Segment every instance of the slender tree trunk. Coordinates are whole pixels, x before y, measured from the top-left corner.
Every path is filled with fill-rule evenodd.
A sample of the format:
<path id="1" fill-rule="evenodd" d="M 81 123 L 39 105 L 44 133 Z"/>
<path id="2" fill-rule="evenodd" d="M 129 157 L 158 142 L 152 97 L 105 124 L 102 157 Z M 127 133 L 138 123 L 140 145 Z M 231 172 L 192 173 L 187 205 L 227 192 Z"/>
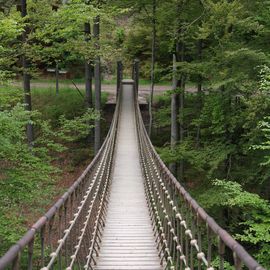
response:
<path id="1" fill-rule="evenodd" d="M 184 139 L 184 110 L 185 92 L 185 78 L 183 74 L 181 77 L 181 86 L 180 103 L 180 144 L 183 143 Z M 182 160 L 180 161 L 179 176 L 182 181 L 184 177 L 184 161 Z"/>
<path id="2" fill-rule="evenodd" d="M 88 62 L 90 61 L 86 58 L 85 61 L 85 101 L 86 109 L 93 108 L 93 103 L 92 84 L 93 70 L 92 66 L 92 62 Z M 85 38 L 85 42 L 88 43 L 91 39 L 91 26 L 89 22 L 86 22 L 84 25 Z M 91 143 L 92 142 L 94 138 L 94 134 L 92 129 L 89 130 L 89 135 L 87 138 L 89 143 Z M 89 121 L 89 126 L 91 126 L 91 121 Z"/>
<path id="3" fill-rule="evenodd" d="M 93 106 L 92 89 L 92 65 L 85 61 L 85 89 L 86 97 L 85 95 L 86 108 L 92 108 Z"/>
<path id="4" fill-rule="evenodd" d="M 56 95 L 59 95 L 59 65 L 57 60 L 56 65 L 55 71 L 56 81 Z"/>
<path id="5" fill-rule="evenodd" d="M 85 89 L 86 97 L 85 95 L 86 108 L 91 108 L 93 107 L 92 92 L 92 66 L 90 62 L 86 59 L 85 60 Z M 85 41 L 88 42 L 91 40 L 91 36 L 90 23 L 85 23 Z"/>
<path id="6" fill-rule="evenodd" d="M 155 85 L 155 70 L 156 52 L 156 10 L 157 6 L 156 4 L 156 0 L 153 0 L 152 6 L 153 8 L 153 12 L 152 17 L 153 15 L 152 22 L 153 31 L 152 36 L 152 50 L 151 69 L 151 90 L 149 104 L 149 130 L 148 132 L 150 138 L 152 133 L 153 119 L 153 114 L 152 110 L 153 102 L 154 89 Z"/>
<path id="7" fill-rule="evenodd" d="M 179 120 L 178 116 L 179 112 L 179 93 L 173 93 L 171 96 L 171 149 L 174 150 L 179 139 Z M 175 91 L 177 90 L 177 86 L 176 69 L 177 69 L 176 64 L 176 57 L 174 53 L 173 58 L 173 85 L 172 90 Z M 176 163 L 172 163 L 171 165 L 170 163 L 170 168 L 171 172 L 175 175 L 177 175 L 177 168 Z"/>
<path id="8" fill-rule="evenodd" d="M 95 60 L 95 66 L 94 70 L 95 76 L 95 107 L 96 111 L 100 113 L 101 111 L 101 69 L 100 56 L 97 56 Z M 101 145 L 101 122 L 99 117 L 95 122 L 95 153 L 96 155 L 99 150 Z M 94 36 L 96 40 L 96 47 L 99 51 L 100 45 L 99 46 L 100 27 L 100 18 L 101 17 L 97 16 L 94 21 Z"/>
<path id="9" fill-rule="evenodd" d="M 201 111 L 202 107 L 202 77 L 199 75 L 197 87 L 198 103 L 199 111 Z M 200 146 L 200 142 L 201 130 L 200 124 L 199 123 L 197 127 L 196 142 L 196 147 L 198 148 Z M 198 59 L 201 63 L 202 59 L 202 40 L 199 40 L 198 43 Z"/>
<path id="10" fill-rule="evenodd" d="M 24 54 L 22 57 L 23 77 L 24 98 L 24 101 L 26 105 L 26 110 L 31 111 L 32 109 L 31 94 L 31 90 L 30 81 L 31 77 L 29 73 L 28 72 L 29 66 L 29 62 Z M 33 146 L 34 136 L 34 132 L 32 123 L 28 123 L 26 127 L 26 129 L 27 139 L 30 146 Z M 26 18 L 27 14 L 27 5 L 26 0 L 21 0 L 21 16 Z M 26 28 L 22 35 L 22 42 L 25 43 L 27 39 L 28 29 Z"/>
<path id="11" fill-rule="evenodd" d="M 220 89 L 221 92 L 223 105 L 222 105 L 224 112 L 225 115 L 232 110 L 231 97 L 229 91 L 226 91 L 226 88 L 223 84 Z M 232 153 L 228 153 L 226 158 L 224 162 L 224 174 L 227 180 L 228 179 L 229 179 L 231 171 L 233 154 Z M 225 119 L 225 127 L 224 125 L 225 133 L 225 139 L 227 144 L 232 144 L 232 135 L 230 131 L 228 122 Z"/>
<path id="12" fill-rule="evenodd" d="M 179 140 L 180 144 L 183 142 L 184 138 L 184 109 L 185 89 L 185 78 L 184 74 L 181 74 L 180 78 L 177 82 L 177 87 L 181 88 L 180 97 L 180 102 L 179 117 L 180 129 Z M 183 38 L 183 33 L 182 28 L 181 26 L 180 35 L 182 40 L 177 42 L 176 49 L 176 51 L 177 61 L 182 62 L 184 62 L 185 58 L 185 48 Z M 181 160 L 179 166 L 179 176 L 180 180 L 183 180 L 184 174 L 184 162 L 185 161 Z"/>

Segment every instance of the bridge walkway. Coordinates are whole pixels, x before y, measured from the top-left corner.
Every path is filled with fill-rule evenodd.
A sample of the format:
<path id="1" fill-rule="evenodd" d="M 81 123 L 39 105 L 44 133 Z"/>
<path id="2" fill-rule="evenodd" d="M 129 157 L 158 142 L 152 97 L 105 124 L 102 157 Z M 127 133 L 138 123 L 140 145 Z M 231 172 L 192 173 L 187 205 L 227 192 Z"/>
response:
<path id="1" fill-rule="evenodd" d="M 112 183 L 108 206 L 108 210 L 106 220 L 106 225 L 104 229 L 99 255 L 97 262 L 96 270 L 119 270 L 123 269 L 128 270 L 134 269 L 139 270 L 158 270 L 162 269 L 156 246 L 155 240 L 144 191 L 143 178 L 139 161 L 139 152 L 136 131 L 133 92 L 133 85 L 124 85 L 122 96 L 118 135 L 116 147 L 115 165 L 112 177 Z"/>

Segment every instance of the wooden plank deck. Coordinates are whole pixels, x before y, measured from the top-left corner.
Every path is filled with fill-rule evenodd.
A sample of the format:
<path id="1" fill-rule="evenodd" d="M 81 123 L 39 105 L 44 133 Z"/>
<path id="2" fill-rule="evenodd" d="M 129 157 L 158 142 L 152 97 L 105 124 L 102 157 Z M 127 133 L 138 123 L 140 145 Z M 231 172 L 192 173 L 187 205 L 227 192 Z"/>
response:
<path id="1" fill-rule="evenodd" d="M 136 132 L 133 97 L 133 85 L 124 85 L 122 99 L 122 108 L 119 126 L 118 137 L 118 142 L 116 146 L 116 152 L 115 165 L 109 201 L 108 210 L 99 256 L 97 260 L 96 270 L 122 270 L 120 269 L 130 270 L 134 269 L 139 270 L 161 270 L 160 260 L 158 254 L 146 201 L 143 184 L 143 177 L 141 171 L 139 160 L 139 153 Z"/>

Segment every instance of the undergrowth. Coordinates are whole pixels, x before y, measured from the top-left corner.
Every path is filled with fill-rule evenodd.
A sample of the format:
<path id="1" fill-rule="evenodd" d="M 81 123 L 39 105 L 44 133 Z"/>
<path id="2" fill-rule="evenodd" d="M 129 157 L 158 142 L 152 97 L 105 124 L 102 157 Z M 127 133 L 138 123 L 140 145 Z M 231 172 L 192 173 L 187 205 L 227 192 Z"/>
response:
<path id="1" fill-rule="evenodd" d="M 76 167 L 80 166 L 93 157 L 93 150 L 89 140 L 89 133 L 93 126 L 94 121 L 99 115 L 92 110 L 86 110 L 84 98 L 75 90 L 70 88 L 63 88 L 57 97 L 53 88 L 45 89 L 32 89 L 33 112 L 29 113 L 24 109 L 22 89 L 10 86 L 0 86 L 0 203 L 0 256 L 4 254 L 10 246 L 16 242 L 33 222 L 48 209 L 58 195 L 64 192 L 64 187 L 66 183 L 61 185 L 60 181 L 66 181 L 63 177 L 64 173 L 73 173 Z M 34 124 L 35 138 L 34 147 L 30 148 L 26 140 L 25 127 L 28 122 Z M 107 94 L 102 94 L 102 105 L 106 102 Z"/>

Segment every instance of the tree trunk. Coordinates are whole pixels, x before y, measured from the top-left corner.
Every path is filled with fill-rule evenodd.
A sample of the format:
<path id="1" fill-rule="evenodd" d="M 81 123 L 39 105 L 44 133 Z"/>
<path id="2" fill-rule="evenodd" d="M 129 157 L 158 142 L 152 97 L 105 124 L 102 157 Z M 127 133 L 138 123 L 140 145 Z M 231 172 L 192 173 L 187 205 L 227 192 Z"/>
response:
<path id="1" fill-rule="evenodd" d="M 152 50 L 151 69 L 151 89 L 149 103 L 149 129 L 148 133 L 150 138 L 151 138 L 153 122 L 153 114 L 152 110 L 153 102 L 154 89 L 155 85 L 155 70 L 156 52 L 156 9 L 157 5 L 156 4 L 156 0 L 153 0 L 152 6 L 153 8 L 153 12 L 152 17 L 153 15 L 152 22 L 153 31 L 152 36 Z"/>
<path id="2" fill-rule="evenodd" d="M 199 74 L 198 82 L 197 86 L 198 104 L 199 111 L 201 111 L 202 107 L 202 78 Z M 201 130 L 200 125 L 199 123 L 197 127 L 196 142 L 196 148 L 199 148 L 200 144 Z M 198 59 L 201 63 L 202 59 L 202 40 L 199 40 L 198 43 Z"/>
<path id="3" fill-rule="evenodd" d="M 55 72 L 56 80 L 56 95 L 59 95 L 59 65 L 57 61 L 56 64 Z"/>
<path id="4" fill-rule="evenodd" d="M 24 54 L 22 57 L 23 77 L 24 98 L 24 101 L 26 105 L 26 110 L 31 111 L 32 109 L 31 94 L 31 90 L 30 81 L 31 77 L 29 73 L 28 72 L 29 66 L 29 62 Z M 26 129 L 27 139 L 30 146 L 33 146 L 34 136 L 33 125 L 29 122 L 26 127 Z M 27 7 L 26 0 L 21 0 L 21 16 L 26 18 L 27 14 Z M 26 28 L 22 35 L 22 42 L 25 43 L 27 39 L 28 30 L 27 27 Z"/>
<path id="5" fill-rule="evenodd" d="M 179 139 L 179 120 L 178 116 L 179 112 L 179 93 L 173 93 L 171 96 L 171 150 L 174 150 L 177 143 Z M 176 64 L 176 57 L 174 53 L 173 58 L 173 86 L 172 90 L 175 91 L 177 90 L 177 86 L 176 69 L 177 69 Z M 172 173 L 176 176 L 177 174 L 177 168 L 176 163 L 172 163 L 171 165 L 170 163 L 170 169 Z"/>
<path id="6" fill-rule="evenodd" d="M 91 108 L 93 107 L 92 92 L 92 66 L 88 59 L 85 59 L 85 89 L 86 97 L 85 95 L 86 108 Z M 91 36 L 90 23 L 85 23 L 85 41 L 88 42 L 91 40 Z"/>
<path id="7" fill-rule="evenodd" d="M 184 109 L 185 89 L 185 78 L 184 74 L 181 74 L 180 78 L 177 82 L 177 87 L 180 87 L 181 91 L 180 96 L 180 108 L 179 113 L 180 131 L 179 142 L 182 143 L 184 139 Z M 184 62 L 185 58 L 185 48 L 183 38 L 183 31 L 181 26 L 180 35 L 180 36 L 182 40 L 177 42 L 176 49 L 176 51 L 177 61 L 182 62 Z M 179 176 L 180 180 L 183 180 L 184 174 L 184 161 L 182 160 L 180 161 L 179 172 Z"/>
<path id="8" fill-rule="evenodd" d="M 229 128 L 229 124 L 227 120 L 227 114 L 231 112 L 232 108 L 231 100 L 231 96 L 229 92 L 230 91 L 226 91 L 226 88 L 223 84 L 220 89 L 222 95 L 222 99 L 223 105 L 222 105 L 225 117 L 225 123 L 224 127 L 225 131 L 225 135 L 226 144 L 230 145 L 233 144 L 232 139 L 232 135 Z M 229 179 L 231 171 L 232 161 L 233 155 L 232 153 L 228 153 L 226 158 L 224 162 L 224 174 L 226 179 Z"/>
<path id="9" fill-rule="evenodd" d="M 101 111 L 101 69 L 100 56 L 97 56 L 95 60 L 95 65 L 94 69 L 95 77 L 95 110 L 100 113 Z M 101 125 L 100 116 L 95 122 L 95 154 L 97 154 L 100 148 L 101 144 Z M 94 21 L 94 36 L 96 40 L 96 47 L 99 51 L 100 45 L 99 46 L 100 27 L 100 18 L 101 17 L 97 16 Z"/>
<path id="10" fill-rule="evenodd" d="M 181 77 L 181 86 L 180 103 L 180 144 L 183 143 L 184 139 L 184 110 L 185 92 L 185 78 L 183 74 Z M 180 179 L 183 180 L 184 176 L 184 163 L 183 158 L 180 162 L 179 175 Z"/>

